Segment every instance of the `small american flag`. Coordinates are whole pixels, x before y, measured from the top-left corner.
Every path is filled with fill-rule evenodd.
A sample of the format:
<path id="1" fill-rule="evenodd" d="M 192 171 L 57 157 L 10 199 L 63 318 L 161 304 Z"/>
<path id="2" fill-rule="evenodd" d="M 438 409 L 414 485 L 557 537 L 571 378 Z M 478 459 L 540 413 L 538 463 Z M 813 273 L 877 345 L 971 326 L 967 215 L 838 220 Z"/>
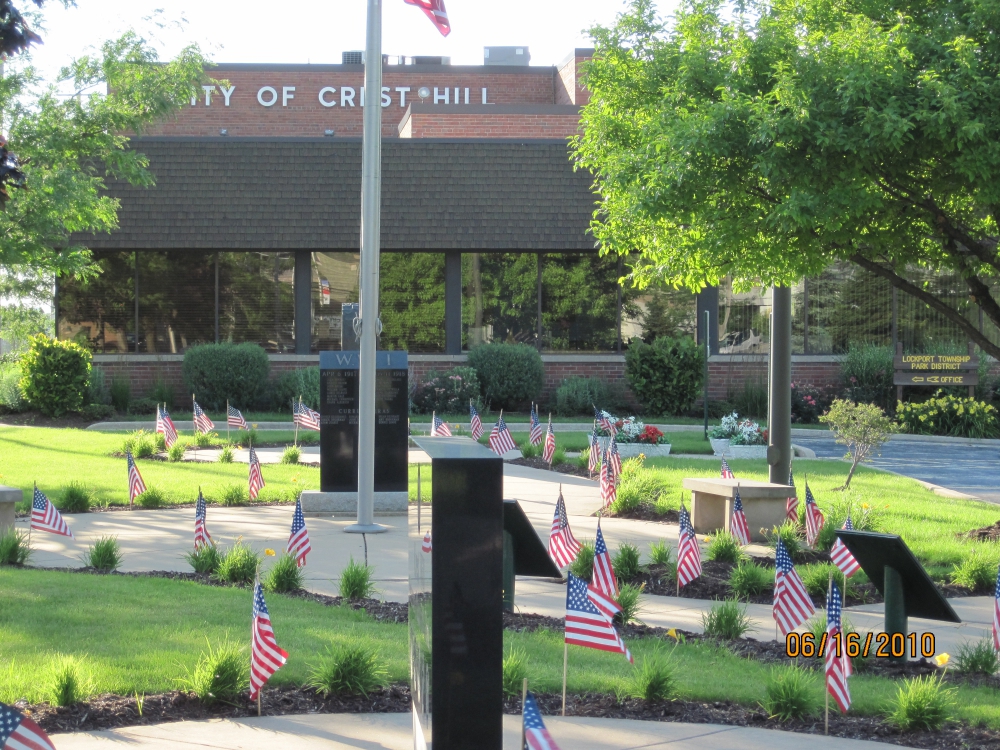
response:
<path id="1" fill-rule="evenodd" d="M 592 581 L 595 588 L 610 597 L 617 598 L 619 591 L 610 553 L 606 545 L 601 528 L 599 518 L 596 537 Z"/>
<path id="2" fill-rule="evenodd" d="M 786 519 L 794 523 L 798 523 L 798 512 L 799 502 L 796 494 L 794 494 L 786 499 Z M 792 470 L 790 466 L 788 485 L 794 489 L 794 479 Z"/>
<path id="3" fill-rule="evenodd" d="M 208 433 L 214 429 L 214 424 L 204 412 L 195 400 L 193 403 L 193 420 L 196 430 L 204 434 Z"/>
<path id="4" fill-rule="evenodd" d="M 622 460 L 615 437 L 613 435 L 610 440 L 610 445 L 608 451 L 608 457 L 612 473 L 615 477 L 619 477 L 621 475 L 622 467 Z"/>
<path id="5" fill-rule="evenodd" d="M 452 434 L 447 424 L 434 414 L 432 416 L 432 426 L 430 435 L 442 437 L 447 436 L 451 436 Z"/>
<path id="6" fill-rule="evenodd" d="M 690 519 L 690 515 L 682 503 L 679 515 L 679 533 L 677 559 L 677 578 L 679 586 L 683 586 L 699 577 L 702 572 L 702 564 L 700 550 Z"/>
<path id="7" fill-rule="evenodd" d="M 994 599 L 993 622 L 992 631 L 994 647 L 997 651 L 1000 651 L 1000 567 L 998 567 L 998 572 L 995 587 Z"/>
<path id="8" fill-rule="evenodd" d="M 156 432 L 164 435 L 164 444 L 168 450 L 176 441 L 178 436 L 176 429 L 168 412 L 165 406 L 161 409 L 158 404 L 157 411 Z"/>
<path id="9" fill-rule="evenodd" d="M 288 653 L 278 647 L 264 598 L 261 583 L 257 580 L 254 587 L 252 618 L 252 641 L 250 675 L 250 697 L 253 701 L 262 687 L 277 670 L 287 661 Z"/>
<path id="10" fill-rule="evenodd" d="M 470 400 L 469 409 L 470 407 L 470 430 L 472 439 L 478 441 L 484 433 L 483 426 L 478 412 Z"/>
<path id="11" fill-rule="evenodd" d="M 249 459 L 249 496 L 251 500 L 256 499 L 261 489 L 265 486 L 265 482 L 262 476 L 261 469 L 261 464 L 253 447 L 251 445 Z"/>
<path id="12" fill-rule="evenodd" d="M 17 710 L 0 702 L 0 750 L 55 750 L 54 746 L 45 732 L 30 718 L 22 714 Z M 548 747 L 541 744 L 539 747 Z M 557 747 L 552 743 L 551 747 Z"/>
<path id="13" fill-rule="evenodd" d="M 300 500 L 297 500 L 293 517 L 290 535 L 286 549 L 287 554 L 295 555 L 298 567 L 303 567 L 306 563 L 306 556 L 311 551 L 311 547 Z"/>
<path id="14" fill-rule="evenodd" d="M 599 410 L 595 407 L 595 418 L 598 424 L 612 436 L 616 434 L 616 428 L 615 421 L 611 415 L 607 411 Z"/>
<path id="15" fill-rule="evenodd" d="M 728 479 L 734 479 L 735 477 L 728 463 L 724 457 L 723 457 L 721 461 L 721 478 Z"/>
<path id="16" fill-rule="evenodd" d="M 431 531 L 428 529 L 425 533 L 421 545 L 421 551 L 425 553 L 432 553 L 432 546 Z"/>
<path id="17" fill-rule="evenodd" d="M 516 445 L 504 420 L 501 414 L 494 426 L 489 437 L 489 443 L 491 450 L 500 456 L 516 449 Z"/>
<path id="18" fill-rule="evenodd" d="M 555 509 L 548 545 L 548 551 L 551 557 L 559 567 L 565 567 L 569 565 L 575 560 L 581 549 L 581 544 L 575 539 L 570 528 L 564 499 L 560 487 L 560 492 Z"/>
<path id="19" fill-rule="evenodd" d="M 746 545 L 750 544 L 750 535 L 748 522 L 744 511 L 738 485 L 735 491 L 735 497 L 731 522 L 731 531 L 734 536 L 742 545 Z"/>
<path id="20" fill-rule="evenodd" d="M 589 587 L 586 581 L 568 573 L 565 627 L 565 643 L 601 650 L 622 653 L 632 662 L 632 656 L 609 618 L 596 607 L 589 596 Z"/>
<path id="21" fill-rule="evenodd" d="M 129 487 L 130 507 L 137 497 L 146 491 L 146 487 L 131 452 L 127 450 L 126 454 L 127 459 Z"/>
<path id="22" fill-rule="evenodd" d="M 825 668 L 826 688 L 842 712 L 846 712 L 852 703 L 847 681 L 852 672 L 851 665 L 843 639 L 842 622 L 842 602 L 841 593 L 836 582 L 832 581 L 827 599 L 827 642 L 825 658 Z"/>
<path id="23" fill-rule="evenodd" d="M 528 692 L 522 710 L 523 729 L 528 750 L 561 750 L 551 737 L 544 724 L 535 699 L 532 693 Z"/>
<path id="24" fill-rule="evenodd" d="M 533 403 L 530 412 L 530 430 L 529 441 L 531 445 L 540 445 L 543 439 L 544 432 L 539 420 L 535 406 Z"/>
<path id="25" fill-rule="evenodd" d="M 838 537 L 832 547 L 830 554 L 831 560 L 843 573 L 846 579 L 860 569 L 860 565 L 848 549 L 842 540 Z M 849 515 L 843 526 L 843 530 L 853 530 L 853 525 Z"/>
<path id="26" fill-rule="evenodd" d="M 819 533 L 823 527 L 826 519 L 820 510 L 812 494 L 807 482 L 805 487 L 806 501 L 806 536 L 807 542 L 810 546 L 814 546 Z"/>
<path id="27" fill-rule="evenodd" d="M 227 425 L 234 428 L 246 430 L 248 429 L 248 424 L 239 410 L 229 404 L 227 407 Z"/>
<path id="28" fill-rule="evenodd" d="M 776 547 L 776 571 L 772 614 L 777 623 L 782 635 L 789 633 L 813 616 L 815 609 L 802 581 L 795 569 L 790 556 L 780 538 Z"/>
<path id="29" fill-rule="evenodd" d="M 544 460 L 551 465 L 553 461 L 556 447 L 556 442 L 550 413 L 543 451 L 543 460 Z"/>
<path id="30" fill-rule="evenodd" d="M 205 500 L 200 489 L 199 494 L 196 504 L 195 522 L 194 531 L 194 548 L 197 550 L 212 543 L 211 537 L 207 530 L 206 524 L 207 514 L 207 508 Z"/>
<path id="31" fill-rule="evenodd" d="M 408 4 L 416 6 L 423 10 L 423 11 L 443 36 L 447 36 L 450 32 L 450 24 L 444 4 L 444 0 L 403 0 Z"/>
<path id="32" fill-rule="evenodd" d="M 36 486 L 33 495 L 32 510 L 30 528 L 66 536 L 73 538 L 73 534 L 59 512 L 51 502 Z"/>
<path id="33" fill-rule="evenodd" d="M 592 434 L 591 439 L 588 462 L 588 470 L 591 474 L 600 466 L 601 451 L 598 437 L 596 431 L 596 424 L 595 429 Z"/>
<path id="34" fill-rule="evenodd" d="M 609 455 L 610 451 L 605 451 L 601 465 L 600 482 L 601 497 L 605 508 L 616 501 L 616 479 Z"/>
<path id="35" fill-rule="evenodd" d="M 301 399 L 297 402 L 293 402 L 293 422 L 303 428 L 316 431 L 321 431 L 321 417 L 319 413 L 313 410 L 303 403 Z"/>

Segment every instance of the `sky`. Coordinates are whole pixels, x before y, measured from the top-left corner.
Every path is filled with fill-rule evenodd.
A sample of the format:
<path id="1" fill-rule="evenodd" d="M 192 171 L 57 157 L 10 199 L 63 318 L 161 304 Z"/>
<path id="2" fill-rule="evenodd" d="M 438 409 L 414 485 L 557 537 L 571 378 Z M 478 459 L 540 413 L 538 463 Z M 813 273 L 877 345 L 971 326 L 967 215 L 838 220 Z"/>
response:
<path id="1" fill-rule="evenodd" d="M 216 62 L 340 64 L 342 51 L 364 49 L 367 0 L 287 0 L 283 2 L 248 0 L 78 0 L 77 6 L 65 9 L 55 0 L 44 5 L 44 45 L 33 50 L 33 63 L 50 81 L 64 63 L 132 27 L 154 42 L 162 58 L 171 57 L 186 44 L 197 43 Z M 624 0 L 536 0 L 530 3 L 501 4 L 479 0 L 445 0 L 452 31 L 445 39 L 418 8 L 406 4 L 401 0 L 383 0 L 383 54 L 450 56 L 452 64 L 482 65 L 484 45 L 527 45 L 533 66 L 559 64 L 575 47 L 592 46 L 584 30 L 595 24 L 609 25 L 625 7 Z M 660 12 L 668 11 L 672 0 L 660 0 Z M 17 5 L 31 7 L 26 0 Z"/>

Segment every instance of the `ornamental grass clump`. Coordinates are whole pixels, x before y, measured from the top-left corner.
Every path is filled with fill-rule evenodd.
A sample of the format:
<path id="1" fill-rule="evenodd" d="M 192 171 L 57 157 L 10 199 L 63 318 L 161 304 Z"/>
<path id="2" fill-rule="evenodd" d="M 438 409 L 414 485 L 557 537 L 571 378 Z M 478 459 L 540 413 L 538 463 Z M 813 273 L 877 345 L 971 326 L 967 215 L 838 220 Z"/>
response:
<path id="1" fill-rule="evenodd" d="M 975 591 L 985 591 L 994 585 L 997 577 L 997 569 L 1000 562 L 1000 544 L 994 543 L 988 543 L 975 546 L 962 561 L 954 567 L 951 576 L 952 582 Z"/>
<path id="2" fill-rule="evenodd" d="M 522 648 L 510 647 L 505 653 L 502 664 L 503 693 L 508 696 L 521 696 L 523 682 L 527 675 L 527 667 L 528 659 L 527 654 Z"/>
<path id="3" fill-rule="evenodd" d="M 649 554 L 652 565 L 669 566 L 671 559 L 671 548 L 665 540 L 659 540 L 650 544 Z"/>
<path id="4" fill-rule="evenodd" d="M 230 464 L 233 463 L 234 457 L 234 451 L 233 447 L 229 445 L 225 445 L 221 450 L 217 459 L 218 463 Z"/>
<path id="5" fill-rule="evenodd" d="M 93 492 L 81 482 L 75 480 L 63 490 L 62 496 L 56 504 L 60 511 L 66 513 L 84 513 L 89 511 L 93 501 Z"/>
<path id="6" fill-rule="evenodd" d="M 30 547 L 28 534 L 14 528 L 10 527 L 0 535 L 0 565 L 12 565 L 21 566 L 27 563 L 33 553 Z"/>
<path id="7" fill-rule="evenodd" d="M 136 499 L 140 506 L 147 509 L 158 509 L 165 505 L 167 501 L 166 493 L 158 487 L 147 485 L 146 491 L 140 494 Z"/>
<path id="8" fill-rule="evenodd" d="M 664 701 L 670 700 L 676 696 L 678 687 L 675 671 L 668 657 L 658 651 L 643 659 L 627 684 L 627 694 L 631 697 L 649 702 Z"/>
<path id="9" fill-rule="evenodd" d="M 845 600 L 849 594 L 850 580 L 846 579 L 842 571 L 832 563 L 817 563 L 798 567 L 798 571 L 808 593 L 812 596 L 825 597 L 828 591 L 831 573 Z"/>
<path id="10" fill-rule="evenodd" d="M 786 520 L 782 525 L 773 527 L 770 534 L 765 533 L 766 538 L 770 547 L 775 548 L 780 539 L 789 555 L 794 559 L 801 552 L 804 540 L 800 526 L 794 522 Z"/>
<path id="11" fill-rule="evenodd" d="M 209 644 L 207 652 L 202 652 L 195 668 L 181 683 L 197 696 L 204 705 L 211 706 L 220 703 L 236 705 L 241 695 L 249 687 L 249 658 L 244 647 L 227 639 L 214 650 Z"/>
<path id="12" fill-rule="evenodd" d="M 620 580 L 625 581 L 629 581 L 634 578 L 639 574 L 640 566 L 640 559 L 639 550 L 637 546 L 628 542 L 623 542 L 619 546 L 617 551 L 612 560 L 612 565 L 615 576 Z"/>
<path id="13" fill-rule="evenodd" d="M 173 462 L 179 462 L 183 460 L 188 443 L 185 439 L 185 441 L 177 440 L 167 451 L 168 461 Z"/>
<path id="14" fill-rule="evenodd" d="M 280 459 L 282 464 L 298 464 L 301 457 L 301 450 L 298 446 L 292 445 L 285 448 Z"/>
<path id="15" fill-rule="evenodd" d="M 236 543 L 224 553 L 219 561 L 215 575 L 217 580 L 233 585 L 244 586 L 252 584 L 256 577 L 262 558 L 261 554 L 257 552 L 242 542 L 242 539 L 237 539 Z"/>
<path id="16" fill-rule="evenodd" d="M 232 484 L 223 488 L 220 500 L 221 504 L 227 506 L 238 506 L 247 505 L 249 501 L 248 489 L 246 485 L 240 484 Z"/>
<path id="17" fill-rule="evenodd" d="M 1000 653 L 995 649 L 991 637 L 987 636 L 973 643 L 965 643 L 961 645 L 956 657 L 956 667 L 958 671 L 967 674 L 975 674 L 988 676 L 996 674 L 1000 667 Z"/>
<path id="18" fill-rule="evenodd" d="M 581 548 L 576 558 L 569 566 L 569 572 L 579 578 L 589 581 L 592 577 L 595 552 L 595 542 L 585 541 L 581 543 Z"/>
<path id="19" fill-rule="evenodd" d="M 148 458 L 154 455 L 156 451 L 156 445 L 155 434 L 140 429 L 132 432 L 127 435 L 122 444 L 121 452 L 126 453 L 131 452 L 134 458 L 138 459 L 143 458 Z"/>
<path id="20" fill-rule="evenodd" d="M 311 667 L 309 679 L 307 685 L 325 697 L 332 695 L 367 695 L 386 684 L 388 671 L 378 652 L 359 640 L 350 640 L 327 648 L 325 655 Z"/>
<path id="21" fill-rule="evenodd" d="M 754 630 L 751 619 L 747 612 L 747 607 L 734 600 L 726 600 L 721 603 L 713 606 L 708 613 L 702 613 L 702 623 L 704 633 L 711 637 L 730 640 L 737 639 Z"/>
<path id="22" fill-rule="evenodd" d="M 612 510 L 617 516 L 634 511 L 644 505 L 654 504 L 666 488 L 662 479 L 652 472 L 639 470 L 626 473 L 624 471 L 617 489 L 616 498 L 611 507 Z"/>
<path id="23" fill-rule="evenodd" d="M 361 562 L 356 562 L 351 555 L 348 565 L 342 571 L 339 588 L 340 596 L 349 600 L 356 600 L 368 598 L 375 592 L 374 583 L 372 579 L 374 568 Z"/>
<path id="24" fill-rule="evenodd" d="M 817 713 L 821 702 L 816 686 L 817 679 L 813 672 L 797 666 L 772 668 L 765 685 L 765 697 L 761 704 L 770 717 L 783 721 L 804 719 Z"/>
<path id="25" fill-rule="evenodd" d="M 119 568 L 123 559 L 122 553 L 116 537 L 110 536 L 103 536 L 90 546 L 84 557 L 85 564 L 101 572 L 110 572 Z"/>
<path id="26" fill-rule="evenodd" d="M 61 707 L 71 706 L 83 700 L 86 696 L 88 691 L 87 682 L 83 675 L 81 666 L 75 658 L 68 656 L 63 656 L 56 660 L 51 667 L 47 686 L 48 700 L 53 705 Z"/>
<path id="27" fill-rule="evenodd" d="M 743 546 L 740 542 L 732 533 L 725 531 L 720 531 L 711 537 L 706 552 L 708 560 L 737 564 L 746 557 Z"/>
<path id="28" fill-rule="evenodd" d="M 641 595 L 645 588 L 645 582 L 639 584 L 621 583 L 616 601 L 621 610 L 614 617 L 615 622 L 621 625 L 625 625 L 635 622 L 639 622 L 638 616 L 642 608 Z"/>
<path id="29" fill-rule="evenodd" d="M 887 716 L 888 722 L 905 731 L 916 730 L 938 730 L 951 716 L 951 710 L 954 704 L 955 689 L 944 687 L 942 674 L 907 679 L 897 689 L 896 694 L 890 702 Z"/>
<path id="30" fill-rule="evenodd" d="M 184 557 L 196 573 L 210 575 L 217 572 L 221 559 L 220 553 L 217 547 L 213 544 L 208 544 L 186 553 Z"/>
<path id="31" fill-rule="evenodd" d="M 263 585 L 266 591 L 278 593 L 287 593 L 300 590 L 304 582 L 304 577 L 301 569 L 298 565 L 295 557 L 284 552 L 267 572 L 263 579 Z"/>
<path id="32" fill-rule="evenodd" d="M 772 586 L 774 579 L 774 572 L 751 561 L 742 561 L 731 571 L 728 586 L 733 596 L 738 599 L 745 599 L 762 594 Z"/>

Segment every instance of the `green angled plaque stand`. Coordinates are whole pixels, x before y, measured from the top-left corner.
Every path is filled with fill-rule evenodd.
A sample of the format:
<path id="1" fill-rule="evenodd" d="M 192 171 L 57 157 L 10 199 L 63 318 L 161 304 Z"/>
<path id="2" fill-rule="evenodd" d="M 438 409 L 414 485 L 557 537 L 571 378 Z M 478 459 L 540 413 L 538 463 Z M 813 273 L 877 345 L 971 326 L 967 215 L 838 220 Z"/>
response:
<path id="1" fill-rule="evenodd" d="M 503 606 L 506 611 L 514 611 L 515 575 L 562 579 L 561 572 L 549 555 L 546 546 L 541 540 L 517 500 L 504 500 L 503 545 Z"/>
<path id="2" fill-rule="evenodd" d="M 900 633 L 906 638 L 908 630 L 908 616 L 957 623 L 961 620 L 902 539 L 897 535 L 851 530 L 838 530 L 837 535 L 843 542 L 884 598 L 885 632 L 889 634 Z"/>

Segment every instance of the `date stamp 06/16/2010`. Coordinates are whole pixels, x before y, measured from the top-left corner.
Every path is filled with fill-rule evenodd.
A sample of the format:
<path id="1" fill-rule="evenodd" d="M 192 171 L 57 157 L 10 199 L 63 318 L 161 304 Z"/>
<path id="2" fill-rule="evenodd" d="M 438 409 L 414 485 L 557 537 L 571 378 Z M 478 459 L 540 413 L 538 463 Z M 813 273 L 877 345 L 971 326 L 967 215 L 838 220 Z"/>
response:
<path id="1" fill-rule="evenodd" d="M 818 638 L 810 633 L 791 632 L 786 635 L 785 644 L 786 656 L 790 658 L 801 656 L 806 658 L 819 657 L 826 655 L 828 649 L 833 649 L 838 657 L 846 654 L 849 658 L 866 657 L 873 655 L 877 658 L 902 658 L 908 656 L 912 658 L 924 657 L 930 658 L 935 656 L 935 637 L 933 632 L 916 633 L 912 632 L 906 634 L 900 633 L 870 632 L 864 636 L 857 633 L 836 634 L 831 638 L 827 632 Z"/>

